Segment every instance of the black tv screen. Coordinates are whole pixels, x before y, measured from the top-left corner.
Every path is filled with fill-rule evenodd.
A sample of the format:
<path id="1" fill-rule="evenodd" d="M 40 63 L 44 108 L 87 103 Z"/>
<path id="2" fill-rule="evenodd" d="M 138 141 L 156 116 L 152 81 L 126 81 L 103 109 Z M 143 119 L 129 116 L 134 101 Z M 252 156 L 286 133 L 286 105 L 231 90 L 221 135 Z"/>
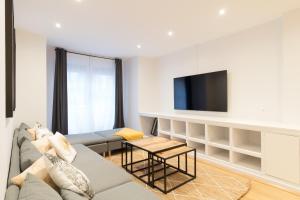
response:
<path id="1" fill-rule="evenodd" d="M 174 105 L 175 109 L 180 110 L 187 110 L 210 111 L 227 112 L 227 70 L 215 72 L 208 73 L 176 78 L 174 80 Z"/>

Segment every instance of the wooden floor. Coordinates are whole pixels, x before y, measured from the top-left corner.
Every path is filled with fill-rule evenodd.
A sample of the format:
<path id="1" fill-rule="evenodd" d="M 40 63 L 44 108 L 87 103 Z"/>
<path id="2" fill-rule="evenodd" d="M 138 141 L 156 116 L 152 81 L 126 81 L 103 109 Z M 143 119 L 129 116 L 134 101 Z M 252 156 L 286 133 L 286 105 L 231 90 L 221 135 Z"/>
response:
<path id="1" fill-rule="evenodd" d="M 287 190 L 268 183 L 254 177 L 241 173 L 232 170 L 210 162 L 201 159 L 197 159 L 197 166 L 202 167 L 216 171 L 220 171 L 225 174 L 229 175 L 229 176 L 241 179 L 246 179 L 248 183 L 250 179 L 250 188 L 248 192 L 240 199 L 243 200 L 300 200 L 300 192 L 292 191 Z M 116 159 L 118 164 L 120 164 L 120 158 L 115 158 Z M 109 159 L 113 161 L 115 156 L 109 157 L 111 158 Z"/>
<path id="2" fill-rule="evenodd" d="M 300 200 L 300 193 L 296 192 L 289 191 L 267 183 L 250 176 L 235 172 L 226 168 L 221 167 L 221 166 L 210 163 L 199 159 L 198 161 L 203 163 L 207 165 L 211 165 L 212 167 L 216 167 L 223 171 L 225 171 L 232 174 L 232 176 L 244 177 L 250 179 L 251 181 L 251 185 L 250 189 L 246 195 L 241 198 L 241 200 Z"/>

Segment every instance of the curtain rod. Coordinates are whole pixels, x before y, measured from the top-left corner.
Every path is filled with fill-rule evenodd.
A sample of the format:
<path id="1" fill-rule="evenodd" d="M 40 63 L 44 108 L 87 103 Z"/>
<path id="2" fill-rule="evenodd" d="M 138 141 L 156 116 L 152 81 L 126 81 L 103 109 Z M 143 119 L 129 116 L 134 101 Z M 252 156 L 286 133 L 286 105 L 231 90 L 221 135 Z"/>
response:
<path id="1" fill-rule="evenodd" d="M 112 60 L 116 60 L 116 58 L 105 57 L 101 56 L 90 55 L 82 53 L 81 53 L 70 51 L 67 50 L 68 53 L 76 54 L 86 56 L 98 58 Z"/>

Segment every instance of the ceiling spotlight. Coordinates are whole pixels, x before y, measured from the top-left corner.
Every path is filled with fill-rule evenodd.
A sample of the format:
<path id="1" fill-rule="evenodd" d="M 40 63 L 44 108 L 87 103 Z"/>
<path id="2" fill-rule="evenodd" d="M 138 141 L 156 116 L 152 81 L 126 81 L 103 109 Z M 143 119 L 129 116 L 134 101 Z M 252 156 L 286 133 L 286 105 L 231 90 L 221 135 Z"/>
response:
<path id="1" fill-rule="evenodd" d="M 142 46 L 139 44 L 135 46 L 139 49 L 141 49 Z"/>
<path id="2" fill-rule="evenodd" d="M 168 37 L 169 35 L 170 37 L 174 35 L 174 32 L 172 31 L 168 31 L 167 35 L 168 33 Z"/>
<path id="3" fill-rule="evenodd" d="M 61 28 L 61 24 L 59 23 L 55 23 L 55 27 L 57 28 Z"/>
<path id="4" fill-rule="evenodd" d="M 75 0 L 78 2 L 82 2 L 82 0 Z"/>
<path id="5" fill-rule="evenodd" d="M 226 10 L 224 9 L 220 9 L 219 11 L 219 15 L 222 16 L 226 14 Z"/>

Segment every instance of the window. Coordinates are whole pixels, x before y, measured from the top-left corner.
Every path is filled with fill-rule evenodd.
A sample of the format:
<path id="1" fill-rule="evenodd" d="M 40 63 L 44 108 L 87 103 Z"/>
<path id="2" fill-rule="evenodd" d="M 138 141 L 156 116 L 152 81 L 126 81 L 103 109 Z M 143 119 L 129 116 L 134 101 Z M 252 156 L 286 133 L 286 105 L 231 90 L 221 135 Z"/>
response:
<path id="1" fill-rule="evenodd" d="M 103 130 L 112 129 L 114 124 L 115 104 L 115 65 L 113 60 L 104 59 L 68 53 L 67 57 L 68 79 L 68 122 L 69 134 L 85 133 Z"/>

